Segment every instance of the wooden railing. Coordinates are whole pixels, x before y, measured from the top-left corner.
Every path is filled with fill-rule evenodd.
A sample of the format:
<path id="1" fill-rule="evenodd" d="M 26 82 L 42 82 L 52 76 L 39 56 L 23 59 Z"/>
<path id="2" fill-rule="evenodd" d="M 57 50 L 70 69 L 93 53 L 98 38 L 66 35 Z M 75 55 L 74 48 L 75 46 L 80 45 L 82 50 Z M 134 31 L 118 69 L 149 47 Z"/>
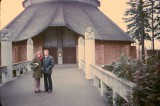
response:
<path id="1" fill-rule="evenodd" d="M 105 88 L 106 86 L 110 87 L 113 91 L 113 94 L 117 94 L 127 101 L 128 101 L 127 97 L 128 93 L 132 94 L 133 90 L 133 89 L 136 85 L 136 84 L 126 80 L 119 78 L 118 77 L 118 76 L 106 70 L 105 70 L 99 66 L 95 65 L 90 65 L 91 69 L 92 70 L 90 70 L 93 76 L 94 80 L 94 84 L 95 86 L 99 86 L 100 84 L 101 88 L 101 95 L 104 95 L 105 91 L 106 93 L 106 88 Z"/>

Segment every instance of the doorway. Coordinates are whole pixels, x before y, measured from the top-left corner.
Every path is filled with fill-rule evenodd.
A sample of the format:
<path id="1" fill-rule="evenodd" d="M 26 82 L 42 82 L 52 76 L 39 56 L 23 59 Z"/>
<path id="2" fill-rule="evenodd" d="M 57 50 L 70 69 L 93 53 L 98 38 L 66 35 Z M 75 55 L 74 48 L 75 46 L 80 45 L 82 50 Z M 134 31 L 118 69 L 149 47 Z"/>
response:
<path id="1" fill-rule="evenodd" d="M 62 27 L 63 26 L 59 27 L 49 27 L 45 30 L 44 37 L 45 38 L 44 43 L 44 49 L 48 49 L 50 51 L 50 55 L 53 56 L 54 60 L 55 60 L 55 64 L 61 63 L 64 64 L 75 64 L 76 62 L 76 33 L 70 29 L 66 27 Z M 61 51 L 61 55 L 60 56 L 57 54 Z M 60 51 L 58 51 L 59 49 Z"/>

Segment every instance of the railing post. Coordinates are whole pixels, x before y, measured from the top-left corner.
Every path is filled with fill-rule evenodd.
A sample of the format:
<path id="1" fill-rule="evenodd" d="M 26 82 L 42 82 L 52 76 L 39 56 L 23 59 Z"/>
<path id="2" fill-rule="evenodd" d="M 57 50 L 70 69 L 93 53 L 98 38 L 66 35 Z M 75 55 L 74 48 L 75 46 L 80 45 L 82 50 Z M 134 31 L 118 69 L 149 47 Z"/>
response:
<path id="1" fill-rule="evenodd" d="M 83 60 L 82 63 L 82 68 L 85 73 L 85 60 Z"/>
<path id="2" fill-rule="evenodd" d="M 99 87 L 99 80 L 94 74 L 94 86 Z"/>
<path id="3" fill-rule="evenodd" d="M 108 92 L 107 91 L 107 89 L 105 84 L 101 79 L 101 96 L 104 96 L 104 93 Z"/>
<path id="4" fill-rule="evenodd" d="M 22 66 L 23 70 L 23 73 L 26 73 L 26 67 L 25 69 L 26 65 L 26 62 L 22 63 L 23 68 Z"/>
<path id="5" fill-rule="evenodd" d="M 21 69 L 23 70 L 23 74 L 26 72 L 24 67 Z"/>
<path id="6" fill-rule="evenodd" d="M 86 79 L 93 79 L 93 77 L 90 70 L 91 70 L 90 67 L 91 64 L 95 64 L 95 36 L 92 28 L 90 27 L 88 27 L 85 33 L 85 67 Z"/>
<path id="7" fill-rule="evenodd" d="M 81 62 L 83 58 L 84 60 L 84 38 L 83 37 L 79 37 L 78 42 L 78 61 L 79 69 L 82 69 L 83 67 Z"/>
<path id="8" fill-rule="evenodd" d="M 113 89 L 113 106 L 116 106 L 115 98 L 117 98 L 117 94 L 116 91 L 115 93 Z"/>
<path id="9" fill-rule="evenodd" d="M 16 69 L 16 77 L 19 77 L 20 75 L 20 69 Z"/>
<path id="10" fill-rule="evenodd" d="M 7 72 L 2 74 L 2 82 L 4 83 L 12 80 L 13 76 L 13 72 L 12 68 L 13 70 L 12 65 L 12 43 L 11 36 L 9 30 L 5 29 L 6 30 L 2 30 L 1 35 L 2 36 L 1 43 L 1 56 L 2 66 L 7 66 Z"/>

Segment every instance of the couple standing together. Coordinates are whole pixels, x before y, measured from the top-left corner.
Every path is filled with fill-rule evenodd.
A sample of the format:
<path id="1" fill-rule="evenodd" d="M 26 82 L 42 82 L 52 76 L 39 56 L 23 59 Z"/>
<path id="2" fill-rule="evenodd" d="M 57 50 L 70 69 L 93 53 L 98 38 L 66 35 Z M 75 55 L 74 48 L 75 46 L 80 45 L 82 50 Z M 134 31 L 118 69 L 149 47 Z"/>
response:
<path id="1" fill-rule="evenodd" d="M 52 87 L 52 80 L 51 76 L 52 72 L 52 68 L 54 67 L 54 61 L 53 57 L 49 55 L 49 49 L 48 51 L 47 49 L 43 51 L 44 57 L 40 51 L 39 51 L 35 54 L 35 58 L 32 60 L 31 64 L 31 68 L 33 71 L 33 77 L 35 80 L 35 93 L 39 93 L 43 91 L 40 90 L 40 78 L 42 78 L 42 73 L 44 77 L 44 90 L 45 88 L 44 92 L 46 92 L 51 93 L 53 88 Z"/>

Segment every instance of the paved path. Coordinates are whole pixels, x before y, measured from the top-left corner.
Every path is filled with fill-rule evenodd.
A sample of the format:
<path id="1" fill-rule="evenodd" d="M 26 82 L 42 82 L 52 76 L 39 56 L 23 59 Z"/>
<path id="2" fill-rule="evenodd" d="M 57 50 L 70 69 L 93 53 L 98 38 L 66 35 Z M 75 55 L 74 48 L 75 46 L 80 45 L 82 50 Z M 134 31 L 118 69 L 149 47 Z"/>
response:
<path id="1" fill-rule="evenodd" d="M 104 97 L 101 97 L 100 94 L 99 90 L 93 86 L 93 81 L 91 80 L 86 80 L 84 74 L 85 73 L 78 69 L 77 65 L 56 65 L 54 69 L 54 71 L 52 75 L 54 88 L 54 92 L 49 94 L 50 93 L 43 93 L 35 94 L 33 91 L 34 80 L 33 80 L 31 71 L 26 74 L 21 76 L 22 77 L 17 78 L 13 81 L 3 85 L 0 89 L 1 101 L 3 106 L 107 106 L 104 102 Z M 43 77 L 41 80 L 41 87 L 43 90 Z"/>

